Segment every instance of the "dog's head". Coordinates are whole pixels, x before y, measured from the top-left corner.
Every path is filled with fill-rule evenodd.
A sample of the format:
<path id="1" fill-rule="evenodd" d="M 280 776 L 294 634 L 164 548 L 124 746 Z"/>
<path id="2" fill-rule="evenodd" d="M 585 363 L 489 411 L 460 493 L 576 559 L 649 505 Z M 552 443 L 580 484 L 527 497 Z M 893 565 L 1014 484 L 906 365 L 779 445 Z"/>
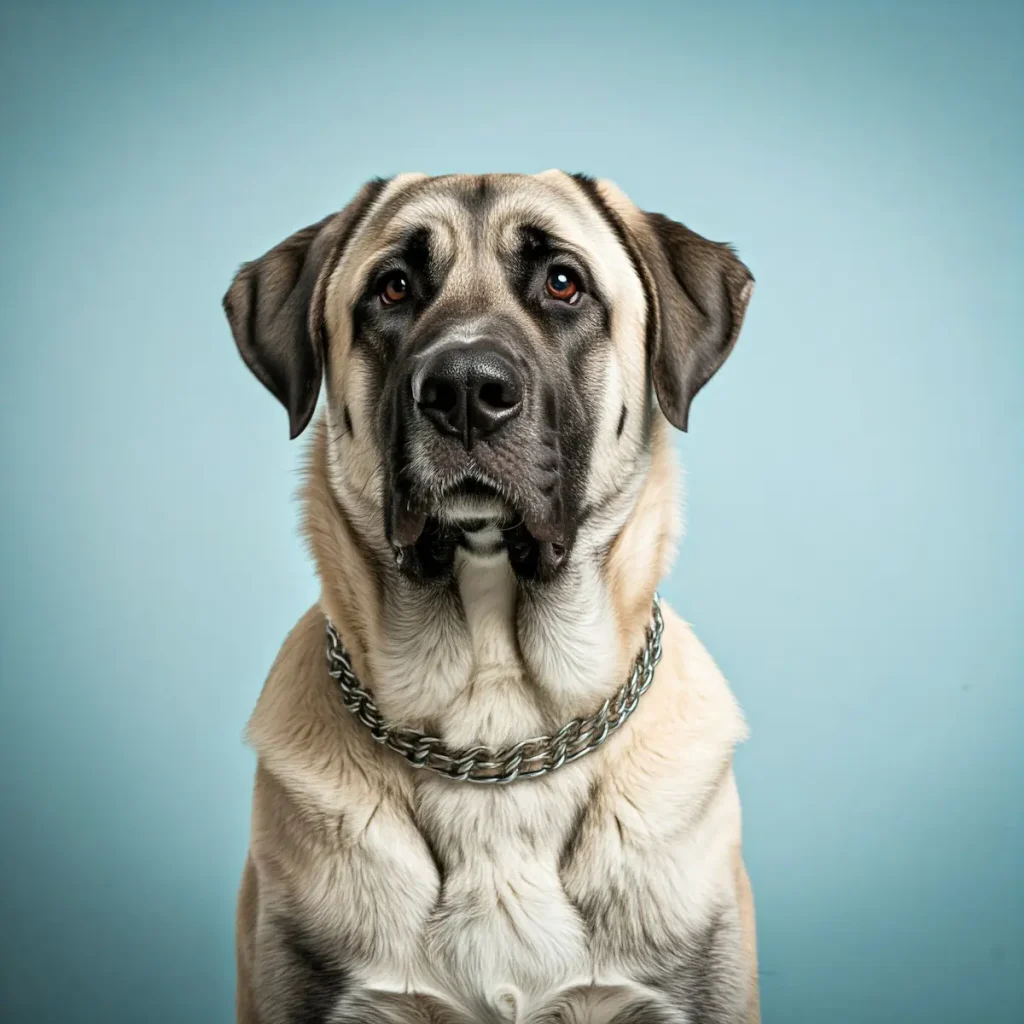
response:
<path id="1" fill-rule="evenodd" d="M 486 530 L 501 539 L 521 579 L 553 579 L 570 559 L 579 528 L 594 509 L 618 492 L 650 443 L 656 410 L 685 431 L 691 400 L 722 364 L 736 341 L 752 288 L 752 276 L 727 245 L 711 242 L 662 215 L 641 212 L 612 184 L 554 171 L 538 175 L 410 175 L 368 183 L 346 209 L 302 230 L 240 269 L 223 302 L 236 342 L 247 365 L 288 410 L 292 438 L 307 428 L 325 375 L 332 464 L 364 467 L 353 481 L 404 571 L 419 579 L 444 578 L 460 535 Z"/>

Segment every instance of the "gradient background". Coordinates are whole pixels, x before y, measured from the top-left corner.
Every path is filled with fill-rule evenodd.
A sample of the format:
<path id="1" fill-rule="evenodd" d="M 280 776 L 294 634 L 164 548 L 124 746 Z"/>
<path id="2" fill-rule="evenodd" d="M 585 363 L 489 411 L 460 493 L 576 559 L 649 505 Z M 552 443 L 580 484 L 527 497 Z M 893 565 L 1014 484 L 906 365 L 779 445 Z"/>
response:
<path id="1" fill-rule="evenodd" d="M 302 443 L 288 444 L 285 413 L 241 365 L 218 305 L 236 265 L 346 202 L 367 176 L 405 171 L 582 169 L 615 179 L 640 203 L 737 245 L 759 283 L 736 353 L 698 401 L 679 449 L 688 474 L 688 538 L 666 591 L 718 658 L 748 713 L 754 736 L 738 755 L 748 865 L 757 899 L 766 1022 L 1016 1022 L 1024 1019 L 1024 686 L 1024 286 L 1024 7 L 1019 3 L 515 4 L 515 9 L 396 2 L 350 9 L 334 4 L 5 4 L 0 22 L 2 406 L 0 410 L 0 811 L 0 1017 L 6 1022 L 212 1022 L 232 1019 L 234 901 L 246 844 L 252 760 L 239 735 L 276 650 L 318 589 L 296 531 L 295 478 Z"/>

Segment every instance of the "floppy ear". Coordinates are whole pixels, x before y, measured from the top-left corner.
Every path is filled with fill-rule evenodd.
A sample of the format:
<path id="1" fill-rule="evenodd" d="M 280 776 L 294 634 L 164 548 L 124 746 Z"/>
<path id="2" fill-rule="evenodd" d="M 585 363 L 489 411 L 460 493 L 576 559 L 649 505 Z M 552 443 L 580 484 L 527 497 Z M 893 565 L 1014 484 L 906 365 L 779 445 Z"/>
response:
<path id="1" fill-rule="evenodd" d="M 735 344 L 753 288 L 754 278 L 729 245 L 708 240 L 662 214 L 646 213 L 645 220 L 648 236 L 644 254 L 653 277 L 659 322 L 650 357 L 655 391 L 664 416 L 678 429 L 686 431 L 690 404 L 697 393 L 720 368 Z"/>
<path id="2" fill-rule="evenodd" d="M 223 306 L 239 352 L 251 371 L 288 410 L 291 439 L 302 433 L 314 413 L 321 385 L 324 362 L 324 302 L 327 282 L 355 228 L 387 182 L 377 180 L 365 184 L 353 201 L 343 210 L 293 234 L 258 259 L 242 265 L 223 299 Z"/>

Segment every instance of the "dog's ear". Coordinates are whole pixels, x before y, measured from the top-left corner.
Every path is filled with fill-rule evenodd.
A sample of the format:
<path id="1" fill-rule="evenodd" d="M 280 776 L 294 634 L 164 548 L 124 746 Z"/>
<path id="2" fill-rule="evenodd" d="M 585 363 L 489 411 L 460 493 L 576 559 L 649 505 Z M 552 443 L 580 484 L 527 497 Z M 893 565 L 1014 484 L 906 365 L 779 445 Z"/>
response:
<path id="1" fill-rule="evenodd" d="M 366 184 L 347 208 L 291 235 L 260 258 L 242 265 L 222 301 L 238 350 L 251 371 L 288 410 L 291 439 L 299 436 L 308 424 L 315 409 L 322 380 L 324 361 L 324 307 L 326 284 L 356 227 L 387 182 L 379 179 Z"/>
<path id="2" fill-rule="evenodd" d="M 658 310 L 658 325 L 650 355 L 654 388 L 663 414 L 678 429 L 686 431 L 691 400 L 722 365 L 736 342 L 754 285 L 753 276 L 728 244 L 711 242 L 684 226 L 658 213 L 645 213 L 643 255 L 651 273 Z"/>

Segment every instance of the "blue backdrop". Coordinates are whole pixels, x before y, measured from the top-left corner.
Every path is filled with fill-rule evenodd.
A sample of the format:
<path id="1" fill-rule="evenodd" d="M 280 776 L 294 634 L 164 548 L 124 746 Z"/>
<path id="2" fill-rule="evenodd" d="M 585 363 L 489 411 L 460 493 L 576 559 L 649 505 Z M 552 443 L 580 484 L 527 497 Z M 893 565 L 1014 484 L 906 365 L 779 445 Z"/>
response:
<path id="1" fill-rule="evenodd" d="M 638 202 L 737 245 L 759 282 L 736 353 L 699 399 L 679 450 L 688 475 L 688 535 L 666 591 L 723 665 L 754 731 L 738 758 L 748 864 L 756 889 L 766 1022 L 1015 1022 L 1024 1019 L 1024 816 L 1021 812 L 1024 638 L 1024 202 L 1024 8 L 1020 3 L 516 4 L 207 4 L 172 4 L 4 4 L 0 17 L 2 406 L 0 410 L 0 802 L 0 1018 L 13 1022 L 211 1022 L 231 1019 L 233 902 L 246 844 L 252 762 L 240 733 L 279 643 L 318 589 L 297 534 L 294 498 L 301 444 L 288 444 L 285 415 L 238 360 L 218 303 L 236 265 L 344 203 L 366 177 L 403 171 L 579 169 L 616 179 Z"/>

